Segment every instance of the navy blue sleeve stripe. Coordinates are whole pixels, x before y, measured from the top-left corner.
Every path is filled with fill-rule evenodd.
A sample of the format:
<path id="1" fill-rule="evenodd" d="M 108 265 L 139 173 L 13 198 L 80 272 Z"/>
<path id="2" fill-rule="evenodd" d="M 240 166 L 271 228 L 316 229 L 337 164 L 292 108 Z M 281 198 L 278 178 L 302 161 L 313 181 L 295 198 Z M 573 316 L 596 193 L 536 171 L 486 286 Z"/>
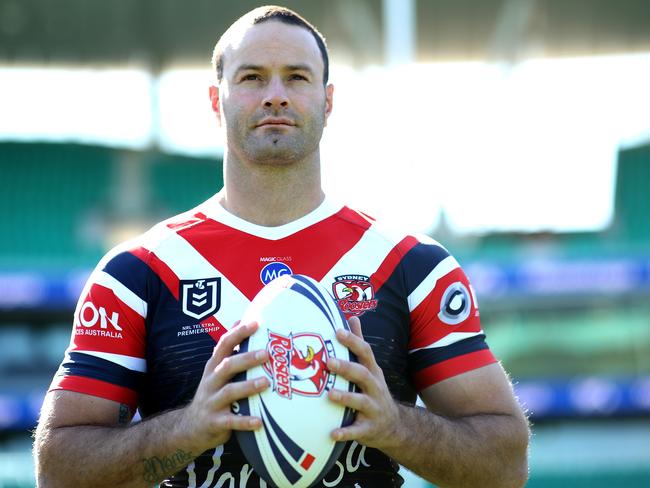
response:
<path id="1" fill-rule="evenodd" d="M 146 285 L 148 277 L 151 273 L 150 268 L 139 258 L 128 252 L 123 252 L 111 258 L 104 268 L 104 271 L 120 282 L 146 303 L 147 300 Z"/>
<path id="2" fill-rule="evenodd" d="M 80 376 L 103 381 L 119 386 L 138 391 L 145 373 L 134 371 L 104 359 L 79 352 L 71 352 L 66 356 L 57 373 L 58 376 Z"/>
<path id="3" fill-rule="evenodd" d="M 444 347 L 431 348 L 418 350 L 409 356 L 410 366 L 413 371 L 419 371 L 433 365 L 454 357 L 488 348 L 484 333 L 465 339 Z"/>
<path id="4" fill-rule="evenodd" d="M 450 255 L 443 247 L 433 244 L 429 244 L 419 243 L 409 250 L 401 262 L 401 266 L 404 271 L 406 278 L 407 295 L 410 295 L 439 263 Z"/>

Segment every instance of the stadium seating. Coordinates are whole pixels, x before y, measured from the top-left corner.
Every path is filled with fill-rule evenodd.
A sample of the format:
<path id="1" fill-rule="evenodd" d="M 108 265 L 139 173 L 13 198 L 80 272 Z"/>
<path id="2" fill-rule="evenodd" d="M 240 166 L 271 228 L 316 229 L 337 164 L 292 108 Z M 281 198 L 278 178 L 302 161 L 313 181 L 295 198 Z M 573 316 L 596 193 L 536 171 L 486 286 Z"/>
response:
<path id="1" fill-rule="evenodd" d="M 620 234 L 620 238 L 627 240 L 634 244 L 647 245 L 650 241 L 650 144 L 625 150 L 620 153 L 616 184 L 616 199 L 615 203 L 616 223 L 616 231 Z"/>
<path id="2" fill-rule="evenodd" d="M 0 213 L 3 229 L 0 241 L 0 266 L 6 269 L 82 267 L 92 266 L 108 248 L 107 228 L 113 220 L 127 218 L 122 215 L 114 216 L 121 195 L 120 162 L 124 152 L 112 148 L 65 144 L 2 143 L 0 147 Z M 221 162 L 209 159 L 170 156 L 157 153 L 136 153 L 129 163 L 141 165 L 142 175 L 140 179 L 146 187 L 137 189 L 149 196 L 138 211 L 138 216 L 150 222 L 179 213 L 203 201 L 221 187 Z"/>

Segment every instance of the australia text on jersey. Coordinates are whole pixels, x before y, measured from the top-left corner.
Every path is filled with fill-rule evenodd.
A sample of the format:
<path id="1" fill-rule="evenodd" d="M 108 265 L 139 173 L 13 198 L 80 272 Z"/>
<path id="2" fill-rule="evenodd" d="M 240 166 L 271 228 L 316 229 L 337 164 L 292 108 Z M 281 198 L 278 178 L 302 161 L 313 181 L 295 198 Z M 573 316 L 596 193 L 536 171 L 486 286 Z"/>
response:
<path id="1" fill-rule="evenodd" d="M 78 322 L 83 327 L 76 327 L 75 335 L 84 335 L 106 337 L 118 339 L 122 339 L 122 328 L 119 324 L 119 313 L 115 311 L 111 311 L 110 316 L 103 306 L 96 307 L 91 301 L 87 301 L 81 306 L 78 316 Z M 99 323 L 99 329 L 95 328 Z"/>

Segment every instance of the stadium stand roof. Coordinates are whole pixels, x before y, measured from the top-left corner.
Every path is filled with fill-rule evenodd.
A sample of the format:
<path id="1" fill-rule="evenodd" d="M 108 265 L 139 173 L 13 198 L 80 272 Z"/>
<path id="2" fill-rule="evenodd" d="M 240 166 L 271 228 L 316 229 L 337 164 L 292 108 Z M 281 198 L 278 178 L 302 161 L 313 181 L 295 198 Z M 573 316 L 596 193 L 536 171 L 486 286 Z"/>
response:
<path id="1" fill-rule="evenodd" d="M 175 0 L 116 0 L 109 2 L 97 0 L 2 0 L 0 4 L 0 62 L 37 63 L 47 62 L 80 63 L 142 63 L 154 70 L 176 63 L 209 63 L 210 47 L 221 32 L 238 16 L 263 2 L 247 0 L 230 1 L 198 0 L 179 2 Z M 437 0 L 415 0 L 417 25 L 417 61 L 500 58 L 512 61 L 521 56 L 567 56 L 646 51 L 650 50 L 650 2 L 641 0 Z M 294 8 L 311 20 L 326 34 L 332 50 L 339 59 L 358 64 L 378 63 L 383 59 L 382 0 L 286 0 L 278 3 Z"/>

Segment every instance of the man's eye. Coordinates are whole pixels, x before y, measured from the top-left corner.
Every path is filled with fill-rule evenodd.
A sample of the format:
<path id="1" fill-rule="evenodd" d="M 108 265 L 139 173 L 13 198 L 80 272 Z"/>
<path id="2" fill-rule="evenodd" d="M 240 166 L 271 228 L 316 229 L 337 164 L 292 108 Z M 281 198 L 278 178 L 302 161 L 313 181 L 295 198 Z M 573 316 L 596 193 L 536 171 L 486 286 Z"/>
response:
<path id="1" fill-rule="evenodd" d="M 260 79 L 260 76 L 256 74 L 247 74 L 242 77 L 242 81 L 256 81 Z"/>
<path id="2" fill-rule="evenodd" d="M 290 77 L 291 80 L 296 80 L 307 81 L 307 79 L 304 75 L 298 74 L 292 74 Z"/>

